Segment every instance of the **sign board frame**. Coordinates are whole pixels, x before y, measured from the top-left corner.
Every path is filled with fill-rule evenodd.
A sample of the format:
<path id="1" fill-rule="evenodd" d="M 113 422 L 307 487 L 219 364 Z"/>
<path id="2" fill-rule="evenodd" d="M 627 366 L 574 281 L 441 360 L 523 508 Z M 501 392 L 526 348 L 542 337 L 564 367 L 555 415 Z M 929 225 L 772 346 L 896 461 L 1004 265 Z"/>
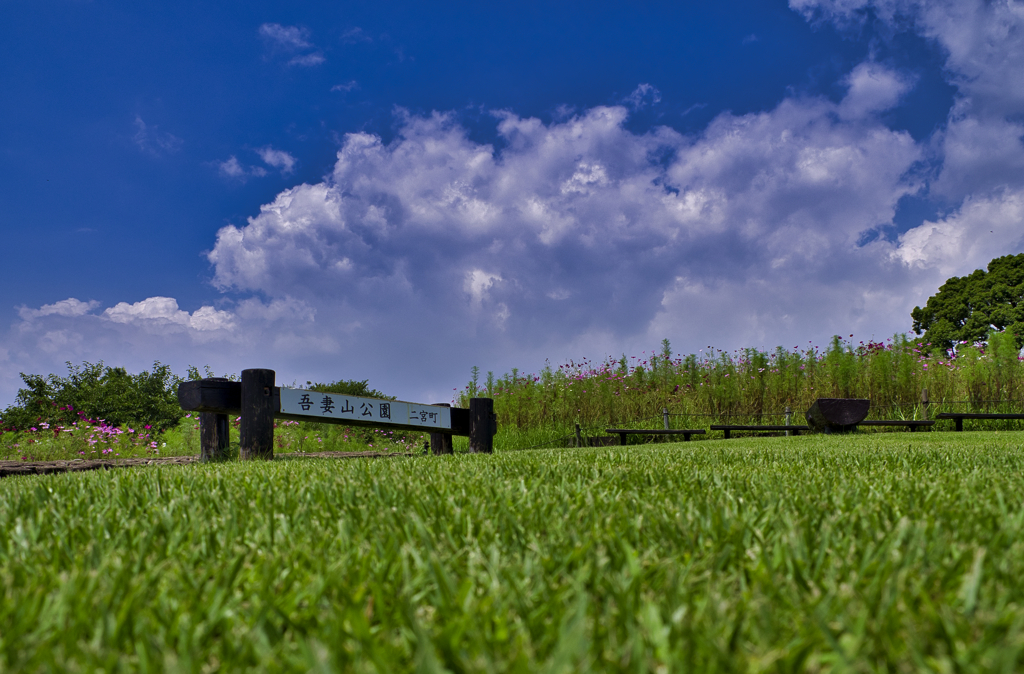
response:
<path id="1" fill-rule="evenodd" d="M 431 432 L 452 433 L 452 408 L 442 406 L 320 392 L 306 389 L 280 387 L 276 417 L 315 422 L 382 427 Z"/>

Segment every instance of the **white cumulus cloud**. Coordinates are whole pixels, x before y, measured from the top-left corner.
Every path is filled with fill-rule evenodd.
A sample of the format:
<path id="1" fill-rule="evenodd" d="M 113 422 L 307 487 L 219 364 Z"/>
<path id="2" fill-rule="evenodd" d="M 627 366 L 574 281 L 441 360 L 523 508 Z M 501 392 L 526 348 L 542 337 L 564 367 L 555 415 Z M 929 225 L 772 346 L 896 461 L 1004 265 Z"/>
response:
<path id="1" fill-rule="evenodd" d="M 333 85 L 329 90 L 333 92 L 338 92 L 347 93 L 351 91 L 359 88 L 358 82 L 354 80 L 351 80 L 346 83 Z"/>
<path id="2" fill-rule="evenodd" d="M 212 365 L 218 372 L 237 371 L 243 367 L 260 367 L 245 358 L 254 345 L 273 341 L 277 336 L 267 337 L 264 318 L 253 320 L 210 305 L 201 306 L 190 312 L 181 309 L 173 297 L 151 297 L 134 302 L 119 302 L 99 312 L 100 304 L 95 301 L 86 302 L 73 298 L 35 308 L 20 308 L 20 320 L 14 324 L 3 339 L 3 349 L 6 356 L 5 367 L 0 368 L 0 390 L 9 402 L 21 383 L 18 372 L 41 374 L 64 371 L 66 362 L 101 361 L 138 371 L 149 368 L 155 359 L 172 365 L 176 373 L 183 374 L 188 365 Z"/>
<path id="3" fill-rule="evenodd" d="M 315 50 L 315 46 L 310 40 L 310 31 L 304 27 L 294 26 L 288 26 L 276 23 L 264 23 L 258 28 L 258 33 L 270 47 L 271 51 L 280 54 L 292 54 L 287 62 L 288 65 L 307 66 L 315 66 L 323 63 L 327 60 L 321 52 Z"/>
<path id="4" fill-rule="evenodd" d="M 236 156 L 232 155 L 227 160 L 215 163 L 221 176 L 239 181 L 244 182 L 251 177 L 262 177 L 268 174 L 265 168 L 257 166 L 248 166 L 244 165 L 238 160 Z"/>
<path id="5" fill-rule="evenodd" d="M 659 103 L 661 100 L 661 93 L 657 88 L 648 83 L 643 83 L 638 86 L 623 102 L 635 110 Z"/>
<path id="6" fill-rule="evenodd" d="M 314 52 L 313 53 L 298 55 L 291 58 L 288 62 L 289 65 L 308 66 L 315 66 L 323 63 L 327 60 L 321 52 Z"/>
<path id="7" fill-rule="evenodd" d="M 217 310 L 211 306 L 202 307 L 191 314 L 179 308 L 176 299 L 168 297 L 151 297 L 134 303 L 121 302 L 103 311 L 103 317 L 115 323 L 127 324 L 131 323 L 164 329 L 174 326 L 188 327 L 200 331 L 230 329 L 234 327 L 231 313 Z"/>
<path id="8" fill-rule="evenodd" d="M 138 148 L 144 152 L 156 156 L 173 153 L 179 150 L 183 144 L 183 140 L 172 134 L 161 130 L 157 126 L 148 124 L 139 116 L 136 116 L 134 123 L 135 129 L 132 139 Z"/>
<path id="9" fill-rule="evenodd" d="M 52 315 L 67 316 L 83 316 L 99 306 L 99 302 L 93 300 L 86 302 L 73 298 L 69 298 L 50 304 L 43 305 L 37 309 L 31 309 L 27 307 L 19 307 L 19 314 L 22 319 L 29 320 L 40 317 Z"/>
<path id="10" fill-rule="evenodd" d="M 263 23 L 258 30 L 259 35 L 270 41 L 279 47 L 292 50 L 304 49 L 313 46 L 309 41 L 309 32 L 307 29 L 295 26 L 287 26 L 276 23 Z"/>
<path id="11" fill-rule="evenodd" d="M 1024 190 L 1004 190 L 981 197 L 969 197 L 956 211 L 936 221 L 927 221 L 900 236 L 900 246 L 896 253 L 906 264 L 936 268 L 943 278 L 986 266 L 992 258 L 1024 250 Z"/>
<path id="12" fill-rule="evenodd" d="M 274 149 L 268 146 L 257 150 L 257 152 L 263 161 L 268 165 L 280 170 L 282 174 L 287 174 L 292 173 L 297 162 L 296 158 L 284 151 Z"/>
<path id="13" fill-rule="evenodd" d="M 223 227 L 209 256 L 221 290 L 299 299 L 316 308 L 317 326 L 339 326 L 331 348 L 365 348 L 374 353 L 412 349 L 420 332 L 388 329 L 395 315 L 429 332 L 440 327 L 449 346 L 463 348 L 463 355 L 538 352 L 575 343 L 645 343 L 658 332 L 734 343 L 736 334 L 723 327 L 739 321 L 752 328 L 738 332 L 754 340 L 829 328 L 900 329 L 913 300 L 898 296 L 910 268 L 893 257 L 894 244 L 856 245 L 865 232 L 892 221 L 898 199 L 919 189 L 911 170 L 923 153 L 908 134 L 891 130 L 871 116 L 906 90 L 900 79 L 892 76 L 888 95 L 853 93 L 838 105 L 819 98 L 788 99 L 771 111 L 740 116 L 722 114 L 699 136 L 685 136 L 664 127 L 639 135 L 626 129 L 627 109 L 601 106 L 560 122 L 548 123 L 503 112 L 495 114 L 503 150 L 472 141 L 453 115 L 400 116 L 399 137 L 387 145 L 371 133 L 348 134 L 331 175 L 322 183 L 287 189 L 244 225 Z M 701 287 L 701 298 L 717 298 L 712 317 L 686 309 L 692 290 Z M 715 317 L 732 316 L 733 295 L 757 311 L 720 323 Z M 806 285 L 817 286 L 820 305 L 801 302 Z M 855 94 L 865 99 L 856 115 L 844 114 Z M 886 80 L 886 71 L 852 74 Z M 820 320 L 823 305 L 829 307 L 830 320 Z"/>
<path id="14" fill-rule="evenodd" d="M 945 75 L 957 89 L 956 100 L 937 142 L 941 155 L 941 174 L 932 186 L 932 194 L 955 203 L 1006 188 L 1024 188 L 1024 4 L 1014 0 L 808 0 L 790 0 L 791 7 L 816 20 L 832 21 L 841 26 L 865 21 L 869 11 L 896 30 L 913 30 L 940 45 L 945 56 Z M 883 93 L 894 88 L 892 84 L 869 87 Z M 851 80 L 851 96 L 857 85 L 857 77 Z"/>
<path id="15" fill-rule="evenodd" d="M 881 112 L 896 106 L 902 96 L 910 90 L 912 82 L 908 76 L 872 62 L 858 64 L 845 80 L 848 87 L 848 92 L 840 107 L 840 114 L 846 118 L 859 118 L 871 113 Z"/>

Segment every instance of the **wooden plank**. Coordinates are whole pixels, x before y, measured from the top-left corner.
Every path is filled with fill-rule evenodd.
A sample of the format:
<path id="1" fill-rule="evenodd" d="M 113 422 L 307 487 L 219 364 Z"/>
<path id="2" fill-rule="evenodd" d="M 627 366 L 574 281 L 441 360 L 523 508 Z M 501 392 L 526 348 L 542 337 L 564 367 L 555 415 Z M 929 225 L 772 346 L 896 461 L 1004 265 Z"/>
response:
<path id="1" fill-rule="evenodd" d="M 865 420 L 858 423 L 858 425 L 891 426 L 930 426 L 935 424 L 935 420 Z"/>
<path id="2" fill-rule="evenodd" d="M 707 432 L 703 429 L 606 429 L 606 433 L 619 435 L 621 447 L 627 444 L 627 435 L 682 435 L 684 441 L 689 441 L 691 435 L 698 434 L 704 434 Z"/>
<path id="3" fill-rule="evenodd" d="M 706 433 L 706 429 L 672 429 L 668 430 L 658 429 L 606 429 L 606 433 L 631 434 L 647 434 L 662 435 L 685 434 L 701 434 Z"/>
<path id="4" fill-rule="evenodd" d="M 786 430 L 795 431 L 809 431 L 810 427 L 806 425 L 711 425 L 709 430 L 726 430 L 749 431 L 782 431 Z"/>
<path id="5" fill-rule="evenodd" d="M 865 420 L 857 424 L 861 426 L 887 426 L 908 427 L 910 432 L 915 432 L 920 427 L 929 427 L 935 424 L 935 420 Z"/>
<path id="6" fill-rule="evenodd" d="M 751 431 L 755 432 L 768 431 L 785 431 L 794 435 L 798 435 L 802 431 L 809 431 L 811 427 L 804 425 L 711 425 L 709 430 L 718 431 L 722 431 L 725 439 L 730 439 L 732 431 Z"/>
<path id="7" fill-rule="evenodd" d="M 1024 413 L 940 413 L 936 415 L 936 419 L 954 419 L 958 418 L 965 419 L 1024 419 Z"/>
<path id="8" fill-rule="evenodd" d="M 1005 419 L 1024 419 L 1024 414 L 986 413 L 939 413 L 935 419 L 953 419 L 955 424 L 955 429 L 958 433 L 963 431 L 963 419 L 988 419 L 992 420 Z"/>

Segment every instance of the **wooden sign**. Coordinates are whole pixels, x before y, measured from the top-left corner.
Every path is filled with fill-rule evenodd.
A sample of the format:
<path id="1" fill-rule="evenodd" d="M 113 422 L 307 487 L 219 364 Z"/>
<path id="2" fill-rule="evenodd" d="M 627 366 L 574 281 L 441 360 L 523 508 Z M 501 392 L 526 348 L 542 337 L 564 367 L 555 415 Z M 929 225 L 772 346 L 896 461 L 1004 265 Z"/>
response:
<path id="1" fill-rule="evenodd" d="M 493 400 L 486 398 L 472 398 L 468 409 L 361 397 L 275 386 L 275 371 L 267 369 L 247 369 L 242 372 L 241 381 L 213 378 L 183 382 L 178 386 L 178 400 L 183 410 L 201 413 L 202 437 L 201 455 L 206 460 L 223 458 L 228 443 L 228 414 L 240 415 L 239 443 L 240 457 L 244 459 L 273 459 L 274 419 L 279 419 L 391 428 L 430 432 L 437 453 L 451 453 L 451 435 L 468 436 L 470 452 L 493 452 L 493 437 L 497 430 L 497 419 L 493 412 Z"/>
<path id="2" fill-rule="evenodd" d="M 422 430 L 452 429 L 451 409 L 447 407 L 406 402 L 366 398 L 334 393 L 325 393 L 309 390 L 280 387 L 280 415 L 304 418 L 309 421 L 344 422 L 380 426 L 398 426 Z"/>

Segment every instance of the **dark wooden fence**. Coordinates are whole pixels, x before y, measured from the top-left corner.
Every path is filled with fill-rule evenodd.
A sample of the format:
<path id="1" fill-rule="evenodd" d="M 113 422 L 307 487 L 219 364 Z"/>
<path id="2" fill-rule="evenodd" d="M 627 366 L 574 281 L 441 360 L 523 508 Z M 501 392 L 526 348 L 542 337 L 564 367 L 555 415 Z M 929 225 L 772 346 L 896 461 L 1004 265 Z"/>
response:
<path id="1" fill-rule="evenodd" d="M 272 459 L 274 419 L 283 419 L 425 431 L 430 432 L 430 446 L 433 454 L 452 453 L 452 435 L 469 436 L 470 451 L 476 453 L 493 453 L 493 438 L 497 430 L 497 420 L 493 410 L 493 400 L 489 398 L 472 398 L 469 409 L 451 407 L 447 404 L 423 405 L 416 404 L 417 409 L 430 410 L 451 421 L 449 427 L 426 427 L 408 420 L 392 422 L 323 416 L 314 410 L 309 413 L 282 412 L 280 387 L 275 386 L 275 371 L 267 369 L 247 369 L 242 372 L 241 382 L 220 378 L 212 378 L 183 382 L 178 389 L 178 400 L 183 410 L 200 413 L 201 460 L 220 460 L 226 457 L 230 439 L 229 415 L 240 415 L 239 444 L 241 459 Z M 365 400 L 360 397 L 337 394 L 338 399 Z"/>

